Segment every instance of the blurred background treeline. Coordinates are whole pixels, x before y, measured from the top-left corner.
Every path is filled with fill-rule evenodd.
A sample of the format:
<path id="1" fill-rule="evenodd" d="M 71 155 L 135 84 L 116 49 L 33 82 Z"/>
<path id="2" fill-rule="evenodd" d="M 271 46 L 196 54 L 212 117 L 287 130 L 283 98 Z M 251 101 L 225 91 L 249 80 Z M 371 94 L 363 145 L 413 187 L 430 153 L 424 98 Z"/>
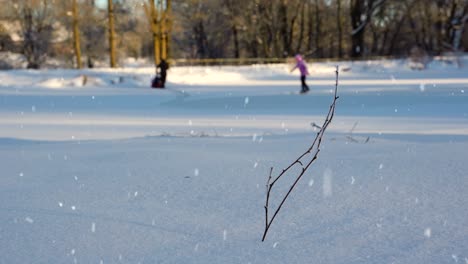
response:
<path id="1" fill-rule="evenodd" d="M 450 53 L 468 52 L 468 0 L 126 0 L 0 0 L 0 53 L 22 54 L 28 68 L 40 68 L 49 60 L 59 60 L 69 67 L 94 67 L 100 65 L 118 67 L 126 58 L 146 59 L 158 64 L 161 59 L 169 59 L 173 62 L 196 59 L 227 59 L 233 61 L 244 59 L 280 60 L 301 53 L 312 59 L 359 59 L 380 56 L 400 57 L 413 56 L 434 56 Z M 0 68 L 9 67 L 2 62 L 0 57 Z"/>

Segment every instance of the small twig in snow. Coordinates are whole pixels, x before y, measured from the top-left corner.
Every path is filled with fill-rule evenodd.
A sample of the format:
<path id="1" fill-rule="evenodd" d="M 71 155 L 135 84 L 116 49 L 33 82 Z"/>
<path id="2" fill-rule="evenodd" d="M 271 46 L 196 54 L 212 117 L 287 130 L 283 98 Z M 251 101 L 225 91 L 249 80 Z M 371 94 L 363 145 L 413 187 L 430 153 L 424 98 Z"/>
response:
<path id="1" fill-rule="evenodd" d="M 315 125 L 315 123 L 311 123 L 320 129 L 315 138 L 311 146 L 301 155 L 287 167 L 276 177 L 272 177 L 273 170 L 273 166 L 270 171 L 266 186 L 266 200 L 264 208 L 265 210 L 265 227 L 262 239 L 263 242 L 273 222 L 287 199 L 292 192 L 299 181 L 317 158 L 320 151 L 320 148 L 324 134 L 332 120 L 335 112 L 336 102 L 339 97 L 337 96 L 339 67 L 337 65 L 336 70 L 336 82 L 333 101 L 330 106 L 327 116 L 322 126 Z M 293 167 L 298 164 L 303 168 L 290 187 L 288 191 L 274 211 L 274 212 L 270 219 L 269 213 L 270 205 L 270 199 L 274 185 L 283 176 Z"/>

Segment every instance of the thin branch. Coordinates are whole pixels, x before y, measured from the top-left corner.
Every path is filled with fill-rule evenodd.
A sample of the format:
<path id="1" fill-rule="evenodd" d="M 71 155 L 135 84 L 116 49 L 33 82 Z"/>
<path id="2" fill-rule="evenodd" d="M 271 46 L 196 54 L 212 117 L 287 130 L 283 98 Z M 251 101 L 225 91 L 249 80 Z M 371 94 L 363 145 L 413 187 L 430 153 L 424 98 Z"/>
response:
<path id="1" fill-rule="evenodd" d="M 336 81 L 333 101 L 330 106 L 329 111 L 324 122 L 310 147 L 294 161 L 288 166 L 277 176 L 272 180 L 273 167 L 271 168 L 266 187 L 267 187 L 266 200 L 264 208 L 265 210 L 265 227 L 262 239 L 262 241 L 265 241 L 266 236 L 274 220 L 279 213 L 284 204 L 298 183 L 305 174 L 312 164 L 312 163 L 316 161 L 320 152 L 321 143 L 326 130 L 334 117 L 336 102 L 339 97 L 337 96 L 338 84 L 338 77 L 339 69 L 337 65 L 336 70 Z M 289 188 L 287 193 L 285 194 L 276 208 L 271 218 L 269 218 L 269 211 L 270 199 L 274 185 L 283 176 L 296 164 L 300 164 L 302 167 L 301 171 Z M 302 162 L 308 155 L 313 157 L 307 162 Z"/>

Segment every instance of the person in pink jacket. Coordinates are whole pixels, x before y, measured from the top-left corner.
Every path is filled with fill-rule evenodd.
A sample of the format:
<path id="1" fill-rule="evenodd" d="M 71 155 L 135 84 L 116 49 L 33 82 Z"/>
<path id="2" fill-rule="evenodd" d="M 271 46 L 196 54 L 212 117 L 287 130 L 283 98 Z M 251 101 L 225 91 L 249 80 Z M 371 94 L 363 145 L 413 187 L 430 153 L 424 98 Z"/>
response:
<path id="1" fill-rule="evenodd" d="M 291 72 L 295 70 L 295 69 L 299 69 L 301 76 L 301 93 L 305 93 L 309 91 L 310 90 L 307 84 L 306 83 L 306 76 L 309 75 L 309 74 L 306 63 L 305 62 L 301 55 L 300 56 L 299 54 L 295 56 L 296 64 L 291 70 Z"/>

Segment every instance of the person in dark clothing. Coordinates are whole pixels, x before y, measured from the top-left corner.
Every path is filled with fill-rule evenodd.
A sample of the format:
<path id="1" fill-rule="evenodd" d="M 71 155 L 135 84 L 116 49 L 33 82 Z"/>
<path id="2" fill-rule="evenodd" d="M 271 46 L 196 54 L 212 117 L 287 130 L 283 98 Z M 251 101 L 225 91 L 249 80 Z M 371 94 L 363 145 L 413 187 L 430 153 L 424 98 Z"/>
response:
<path id="1" fill-rule="evenodd" d="M 169 69 L 169 65 L 163 58 L 160 63 L 156 67 L 160 69 L 160 75 L 162 84 L 162 88 L 166 87 L 165 86 L 166 79 L 167 75 L 167 70 Z"/>

